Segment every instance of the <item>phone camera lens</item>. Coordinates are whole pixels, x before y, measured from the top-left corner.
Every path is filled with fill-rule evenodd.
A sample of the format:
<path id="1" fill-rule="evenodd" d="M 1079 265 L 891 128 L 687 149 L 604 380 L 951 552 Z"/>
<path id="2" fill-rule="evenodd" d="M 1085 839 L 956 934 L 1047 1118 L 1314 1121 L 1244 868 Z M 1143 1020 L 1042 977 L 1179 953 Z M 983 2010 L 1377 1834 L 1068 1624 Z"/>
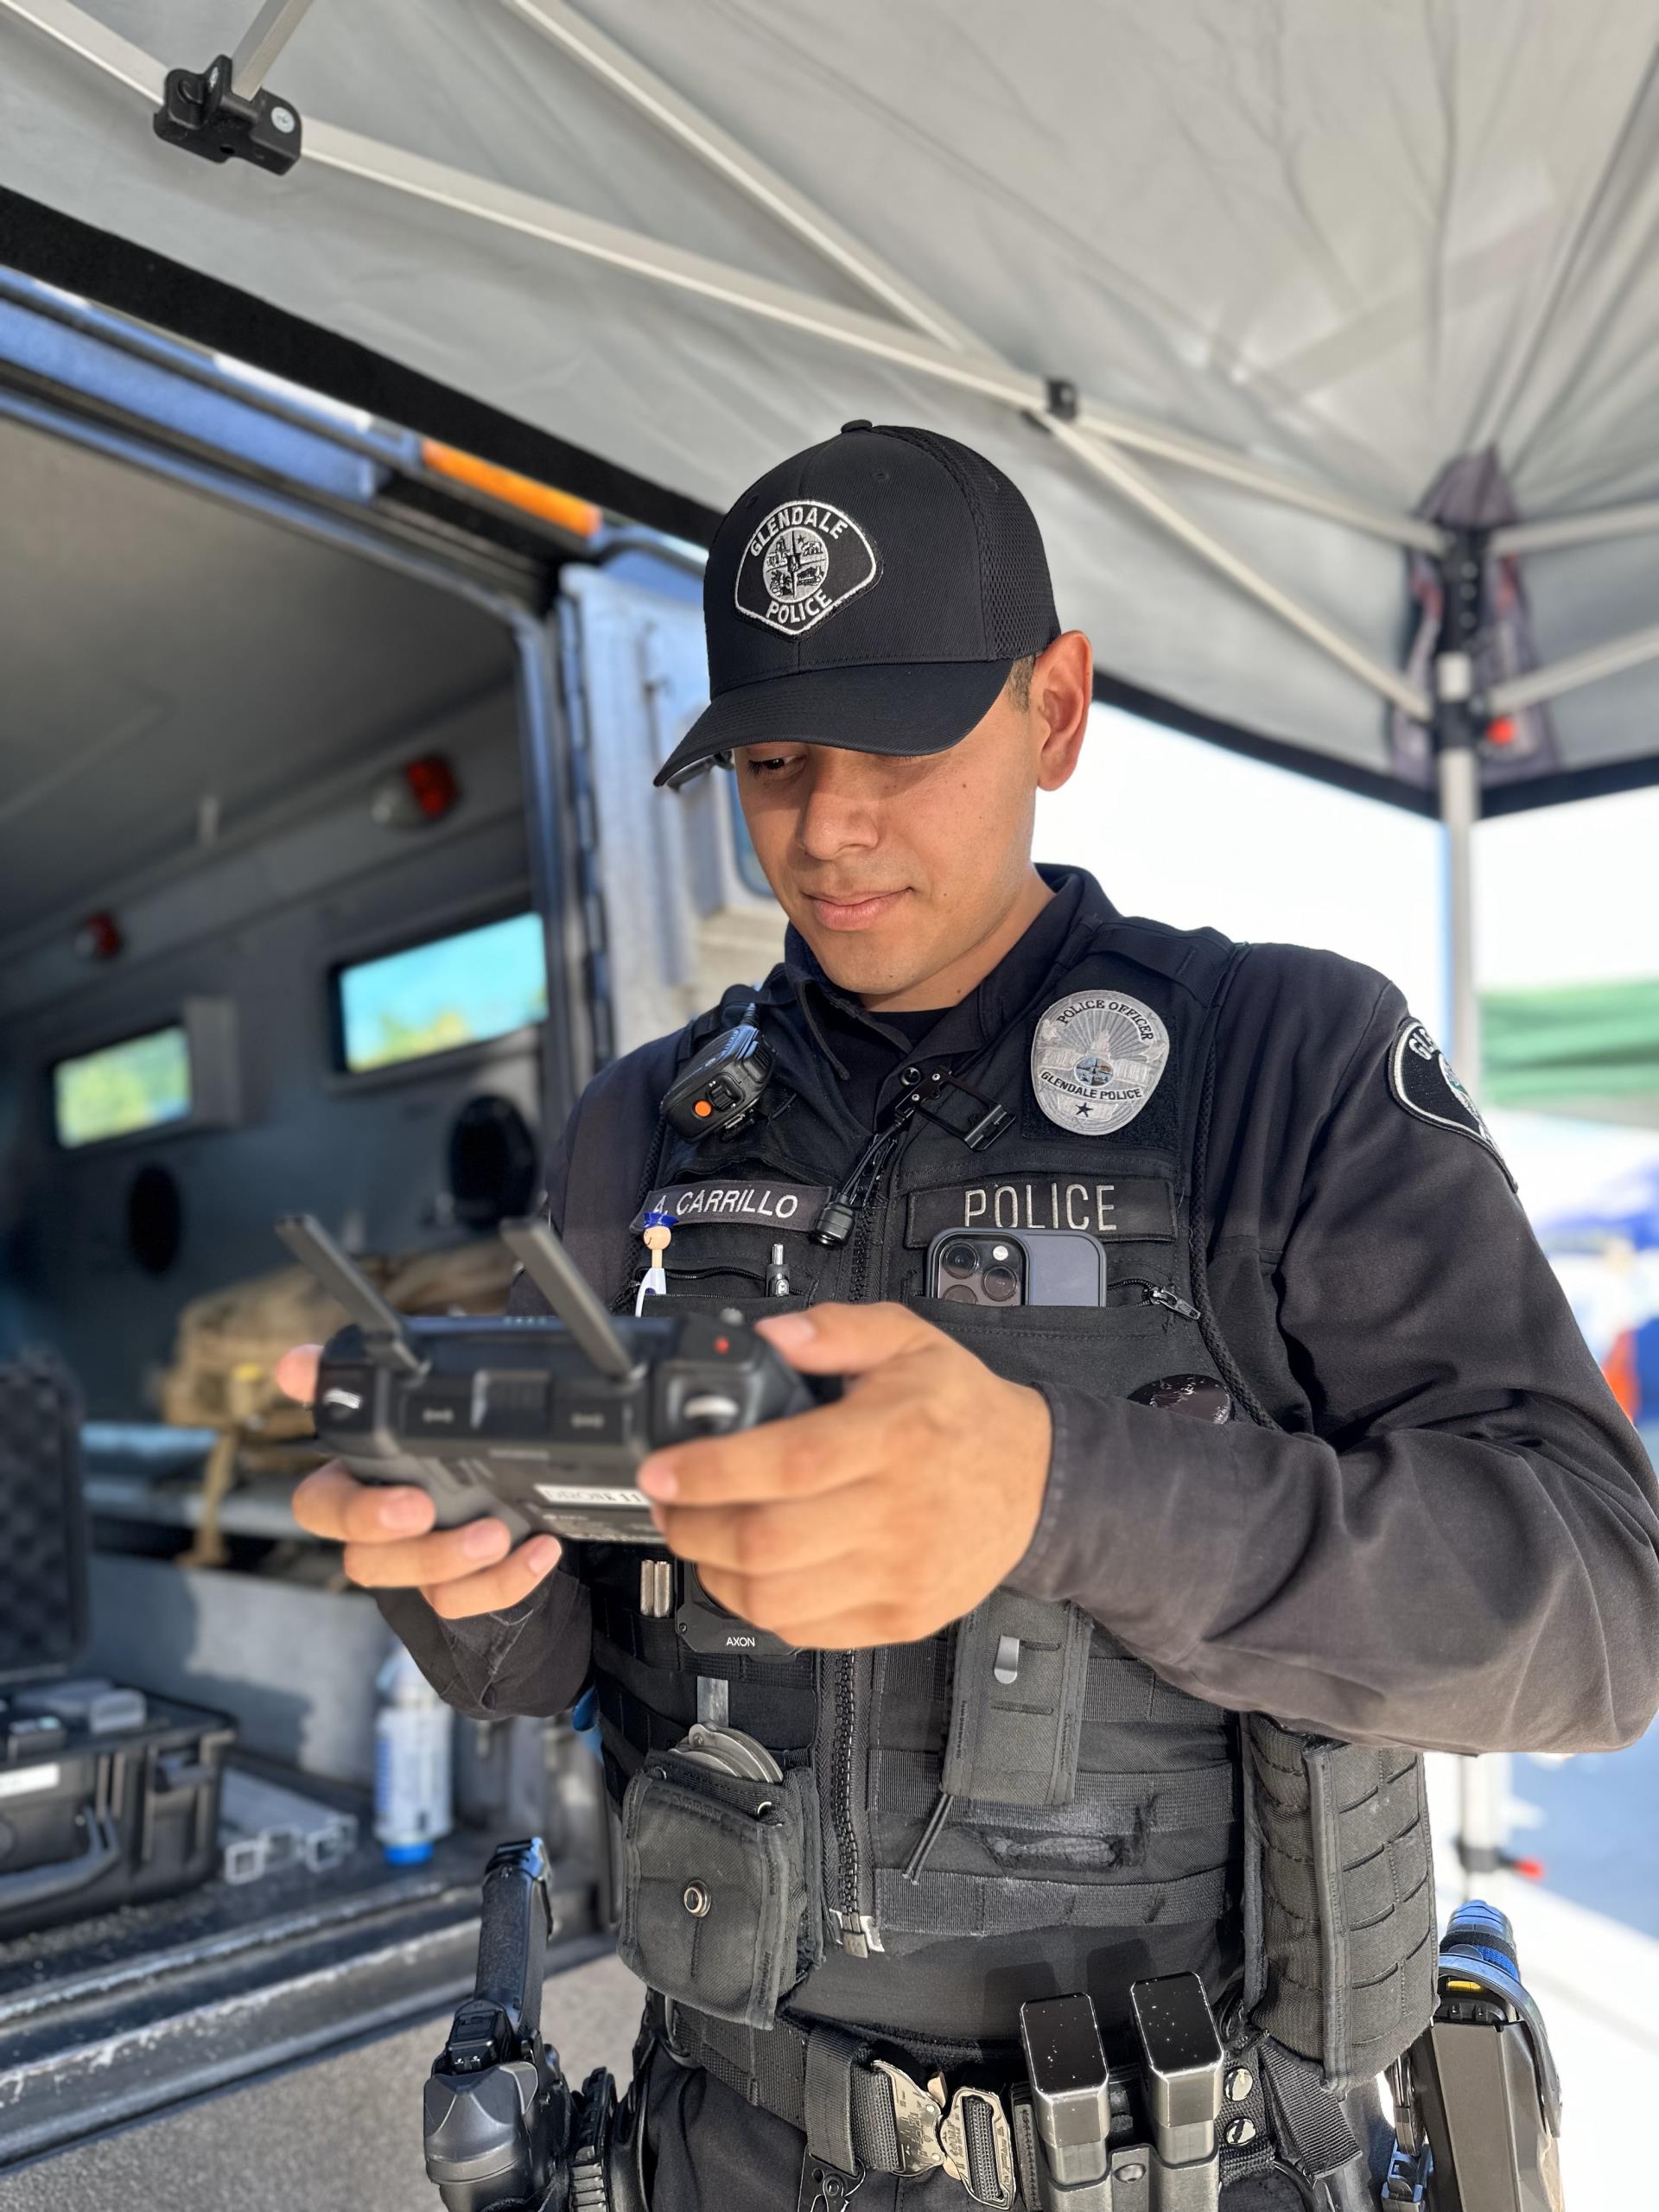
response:
<path id="1" fill-rule="evenodd" d="M 982 1279 L 983 1287 L 988 1296 L 1001 1303 L 1016 1297 L 1019 1288 L 1019 1280 L 1014 1270 L 1005 1266 L 994 1266 L 985 1270 Z"/>
<path id="2" fill-rule="evenodd" d="M 957 1283 L 944 1289 L 942 1294 L 944 1300 L 972 1304 L 977 1303 L 973 1292 L 966 1284 Z"/>
<path id="3" fill-rule="evenodd" d="M 977 1249 L 970 1243 L 962 1243 L 949 1246 L 943 1254 L 943 1264 L 946 1270 L 954 1274 L 965 1276 L 977 1273 L 979 1266 L 979 1255 Z"/>

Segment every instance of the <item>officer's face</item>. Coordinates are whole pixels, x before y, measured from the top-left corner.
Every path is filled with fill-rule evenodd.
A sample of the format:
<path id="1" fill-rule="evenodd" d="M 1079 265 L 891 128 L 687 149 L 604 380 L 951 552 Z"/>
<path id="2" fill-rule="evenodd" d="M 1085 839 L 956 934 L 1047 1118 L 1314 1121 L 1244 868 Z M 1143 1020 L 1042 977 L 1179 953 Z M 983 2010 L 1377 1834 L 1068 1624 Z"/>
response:
<path id="1" fill-rule="evenodd" d="M 1091 671 L 1087 639 L 1071 632 L 1039 658 L 1026 708 L 1005 692 L 974 730 L 952 749 L 932 755 L 892 757 L 798 742 L 741 747 L 734 761 L 746 820 L 764 872 L 785 910 L 836 984 L 875 1006 L 924 1007 L 955 1003 L 993 963 L 975 961 L 981 947 L 1000 958 L 1046 894 L 1032 871 L 1030 855 L 1036 791 L 1058 788 L 1073 772 L 1086 722 Z"/>

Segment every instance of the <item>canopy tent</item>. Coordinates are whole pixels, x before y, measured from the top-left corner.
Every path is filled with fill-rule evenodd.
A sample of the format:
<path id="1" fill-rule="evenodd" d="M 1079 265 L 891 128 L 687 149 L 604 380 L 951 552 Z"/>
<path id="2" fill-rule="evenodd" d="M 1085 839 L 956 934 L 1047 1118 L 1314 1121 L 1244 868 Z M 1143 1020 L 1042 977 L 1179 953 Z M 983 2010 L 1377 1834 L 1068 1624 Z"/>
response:
<path id="1" fill-rule="evenodd" d="M 1333 12 L 1322 0 L 846 0 L 829 14 L 729 0 L 643 8 L 613 0 L 0 0 L 0 256 L 130 305 L 136 270 L 178 327 L 347 397 L 361 352 L 409 370 L 411 410 L 470 405 L 474 446 L 523 465 L 514 426 L 550 434 L 570 476 L 593 455 L 636 510 L 695 533 L 763 466 L 853 416 L 932 422 L 993 454 L 1029 492 L 1046 532 L 1062 616 L 1091 632 L 1108 698 L 1448 820 L 1458 1052 L 1478 1065 L 1467 921 L 1468 831 L 1474 817 L 1659 776 L 1659 630 L 1650 581 L 1659 528 L 1659 264 L 1647 249 L 1659 206 L 1655 0 L 1446 0 Z M 303 121 L 303 155 L 286 177 L 199 162 L 151 133 L 166 70 L 233 52 L 238 93 L 268 84 Z"/>
<path id="2" fill-rule="evenodd" d="M 784 10 L 746 0 L 0 0 L 0 260 L 694 537 L 766 465 L 853 417 L 931 423 L 987 451 L 1027 490 L 1046 531 L 1061 615 L 1094 638 L 1104 698 L 1446 821 L 1455 1057 L 1478 1069 L 1468 870 L 1476 817 L 1659 779 L 1659 623 L 1651 582 L 1659 524 L 1659 259 L 1649 249 L 1659 205 L 1658 0 L 1440 0 L 1339 10 L 1313 0 L 857 0 Z M 200 71 L 224 53 L 238 96 L 268 86 L 303 124 L 303 154 L 287 176 L 205 165 L 151 133 L 168 68 Z M 1502 1833 L 1502 1783 L 1465 1792 L 1462 1842 L 1475 1866 Z"/>
<path id="3" fill-rule="evenodd" d="M 1603 983 L 1541 990 L 1482 995 L 1485 1102 L 1491 1105 L 1659 1128 L 1659 979 Z"/>

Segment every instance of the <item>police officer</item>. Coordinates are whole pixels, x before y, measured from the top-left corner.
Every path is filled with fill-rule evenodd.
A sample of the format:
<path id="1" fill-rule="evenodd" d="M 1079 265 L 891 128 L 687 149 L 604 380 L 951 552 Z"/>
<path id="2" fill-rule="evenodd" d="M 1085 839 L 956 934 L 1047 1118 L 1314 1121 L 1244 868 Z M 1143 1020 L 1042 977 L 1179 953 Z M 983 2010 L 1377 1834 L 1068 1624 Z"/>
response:
<path id="1" fill-rule="evenodd" d="M 761 985 L 602 1071 L 576 1104 L 549 1173 L 549 1214 L 607 1300 L 632 1307 L 647 1211 L 674 1217 L 667 1294 L 740 1309 L 804 1372 L 849 1378 L 844 1396 L 792 1421 L 658 1453 L 640 1477 L 681 1583 L 759 1632 L 756 1649 L 692 1650 L 626 1548 L 519 1546 L 493 1520 L 436 1534 L 424 1495 L 360 1489 L 335 1467 L 302 1485 L 296 1513 L 344 1554 L 442 1694 L 466 1713 L 555 1714 L 595 1686 L 609 1786 L 624 1815 L 623 1953 L 652 1986 L 639 2087 L 655 2210 L 963 2205 L 1007 2200 L 996 2155 L 1024 2000 L 1087 1990 L 1113 2057 L 1128 2056 L 1131 1985 L 1198 1974 L 1229 2040 L 1221 2174 L 1224 2207 L 1372 2202 L 1370 2082 L 1426 2019 L 1435 1928 L 1418 1750 L 1610 1750 L 1638 1736 L 1659 1704 L 1659 1517 L 1651 1470 L 1586 1352 L 1481 1117 L 1392 984 L 1337 956 L 1124 918 L 1085 873 L 1031 863 L 1035 793 L 1063 787 L 1077 762 L 1092 691 L 1089 642 L 1058 626 L 1037 525 L 1015 486 L 972 450 L 930 431 L 858 423 L 763 476 L 721 522 L 706 570 L 711 703 L 657 779 L 729 768 L 762 866 L 791 924 L 783 962 Z M 1105 1255 L 1095 1303 L 1039 1306 L 941 1297 L 929 1255 L 944 1231 L 1067 1232 Z M 699 1046 L 747 1019 L 776 1059 L 756 1116 L 703 1143 L 674 1132 L 660 1102 Z M 683 1746 L 699 1719 L 749 1738 L 788 1786 L 693 1772 Z M 722 1830 L 761 1787 L 779 1857 L 763 1879 Z M 941 2124 L 976 2086 L 991 2093 L 976 2157 L 941 2163 Z"/>

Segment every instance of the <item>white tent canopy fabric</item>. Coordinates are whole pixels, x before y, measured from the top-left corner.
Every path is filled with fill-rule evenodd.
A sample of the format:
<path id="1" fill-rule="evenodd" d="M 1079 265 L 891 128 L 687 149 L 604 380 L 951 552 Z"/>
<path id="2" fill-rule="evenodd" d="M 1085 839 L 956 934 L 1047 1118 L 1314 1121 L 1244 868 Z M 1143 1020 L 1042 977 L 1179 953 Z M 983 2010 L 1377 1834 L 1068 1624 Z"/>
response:
<path id="1" fill-rule="evenodd" d="M 931 423 L 992 454 L 1027 488 L 1046 531 L 1062 619 L 1090 631 L 1102 669 L 1140 696 L 1420 798 L 1427 792 L 1441 522 L 1483 526 L 1486 623 L 1473 681 L 1508 742 L 1484 752 L 1482 779 L 1510 804 L 1654 773 L 1659 687 L 1659 104 L 1654 0 L 1441 0 L 1333 10 L 1325 0 L 846 0 L 832 10 L 778 10 L 750 0 L 329 0 L 271 7 L 268 82 L 303 116 L 305 154 L 287 178 L 196 161 L 151 134 L 164 71 L 237 50 L 255 0 L 0 0 L 0 186 L 219 279 L 715 510 L 777 457 L 854 417 Z"/>

